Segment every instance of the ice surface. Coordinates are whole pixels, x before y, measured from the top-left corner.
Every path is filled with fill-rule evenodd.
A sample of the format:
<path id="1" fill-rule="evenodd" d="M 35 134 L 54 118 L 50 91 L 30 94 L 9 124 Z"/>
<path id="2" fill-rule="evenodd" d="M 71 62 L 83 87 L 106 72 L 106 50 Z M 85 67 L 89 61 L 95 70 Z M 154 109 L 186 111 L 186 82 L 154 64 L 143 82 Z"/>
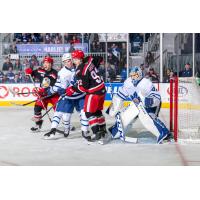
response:
<path id="1" fill-rule="evenodd" d="M 33 107 L 0 107 L 0 165 L 8 165 L 37 166 L 35 165 L 44 166 L 89 165 L 146 165 L 200 165 L 200 144 L 189 144 L 185 145 L 175 144 L 167 144 L 159 145 L 155 144 L 155 138 L 149 133 L 141 127 L 140 123 L 134 124 L 127 134 L 131 137 L 139 137 L 139 144 L 129 144 L 118 141 L 114 141 L 106 145 L 94 144 L 89 145 L 81 136 L 78 114 L 74 113 L 72 120 L 73 125 L 76 127 L 76 131 L 72 132 L 68 138 L 61 138 L 57 140 L 43 140 L 42 137 L 45 132 L 36 133 L 32 133 L 29 131 L 33 123 L 31 119 L 33 112 Z M 50 124 L 46 117 L 43 130 L 50 130 Z M 113 119 L 107 118 L 106 119 L 108 127 L 115 121 Z M 166 113 L 162 111 L 161 118 L 166 122 Z"/>

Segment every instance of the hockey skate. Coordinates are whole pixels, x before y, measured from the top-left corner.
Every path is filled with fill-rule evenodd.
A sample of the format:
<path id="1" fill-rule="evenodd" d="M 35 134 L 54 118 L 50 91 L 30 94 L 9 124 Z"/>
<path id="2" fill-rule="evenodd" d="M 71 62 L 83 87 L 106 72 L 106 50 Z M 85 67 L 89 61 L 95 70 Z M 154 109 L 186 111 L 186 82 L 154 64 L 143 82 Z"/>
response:
<path id="1" fill-rule="evenodd" d="M 82 131 L 82 137 L 86 139 L 88 141 L 92 140 L 91 139 L 91 135 L 89 131 Z"/>
<path id="2" fill-rule="evenodd" d="M 102 133 L 103 132 L 100 131 L 96 132 L 94 135 L 93 133 L 89 139 L 88 137 L 88 141 L 91 142 L 95 142 L 100 140 L 101 139 L 101 135 Z"/>
<path id="3" fill-rule="evenodd" d="M 104 145 L 109 143 L 112 139 L 112 135 L 111 134 L 106 132 L 106 135 L 105 133 L 104 137 L 101 138 L 98 142 L 99 144 Z"/>
<path id="4" fill-rule="evenodd" d="M 160 133 L 160 134 L 157 140 L 158 145 L 159 144 L 163 142 L 162 141 L 168 136 L 168 133 L 167 132 L 164 132 Z"/>
<path id="5" fill-rule="evenodd" d="M 55 139 L 56 129 L 57 128 L 52 128 L 48 133 L 44 134 L 44 137 L 42 137 L 46 140 L 48 140 Z"/>
<path id="6" fill-rule="evenodd" d="M 173 143 L 174 142 L 174 138 L 172 133 L 169 133 L 165 139 L 164 138 L 163 143 Z"/>
<path id="7" fill-rule="evenodd" d="M 68 130 L 65 130 L 63 134 L 65 138 L 69 136 L 70 130 L 66 129 Z"/>
<path id="8" fill-rule="evenodd" d="M 31 128 L 30 130 L 33 132 L 40 132 L 43 122 L 43 120 L 42 120 L 35 122 L 36 124 L 36 126 Z"/>
<path id="9" fill-rule="evenodd" d="M 105 126 L 101 127 L 100 126 L 101 137 L 99 141 L 98 142 L 99 144 L 104 145 L 108 143 L 112 140 L 112 135 L 108 132 L 107 131 Z"/>

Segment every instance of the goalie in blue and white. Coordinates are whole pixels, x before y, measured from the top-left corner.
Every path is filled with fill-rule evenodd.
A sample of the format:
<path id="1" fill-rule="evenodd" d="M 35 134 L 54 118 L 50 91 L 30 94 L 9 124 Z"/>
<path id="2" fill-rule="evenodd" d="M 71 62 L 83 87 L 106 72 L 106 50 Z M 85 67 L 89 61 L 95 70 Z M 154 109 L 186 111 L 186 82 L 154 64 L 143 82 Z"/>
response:
<path id="1" fill-rule="evenodd" d="M 153 134 L 157 137 L 157 143 L 161 143 L 170 133 L 164 124 L 158 117 L 161 105 L 161 97 L 159 93 L 156 89 L 152 82 L 148 79 L 143 77 L 142 70 L 137 66 L 131 68 L 130 73 L 130 77 L 126 79 L 122 87 L 119 88 L 118 93 L 114 95 L 111 106 L 109 110 L 109 116 L 116 116 L 116 121 L 115 125 L 110 128 L 109 129 L 113 138 L 118 138 L 125 139 L 125 133 L 128 127 L 128 125 L 132 123 L 139 118 L 144 127 Z M 122 109 L 124 100 L 130 100 L 132 101 L 128 107 L 119 112 Z"/>
<path id="2" fill-rule="evenodd" d="M 86 138 L 89 137 L 89 133 L 88 128 L 89 130 L 88 120 L 85 115 L 85 113 L 83 110 L 85 95 L 85 93 L 75 93 L 70 97 L 65 95 L 66 91 L 66 88 L 76 83 L 75 76 L 75 70 L 73 66 L 71 54 L 69 53 L 65 53 L 62 57 L 62 61 L 64 65 L 60 71 L 58 73 L 58 77 L 56 82 L 54 86 L 50 88 L 49 92 L 48 90 L 49 95 L 55 93 L 59 93 L 60 97 L 56 105 L 56 109 L 52 120 L 51 128 L 50 132 L 49 132 L 44 135 L 44 139 L 53 139 L 55 135 L 56 131 L 61 119 L 63 119 L 64 125 L 64 135 L 65 137 L 69 136 L 71 117 L 75 107 L 78 113 L 79 111 L 80 117 L 82 136 Z"/>

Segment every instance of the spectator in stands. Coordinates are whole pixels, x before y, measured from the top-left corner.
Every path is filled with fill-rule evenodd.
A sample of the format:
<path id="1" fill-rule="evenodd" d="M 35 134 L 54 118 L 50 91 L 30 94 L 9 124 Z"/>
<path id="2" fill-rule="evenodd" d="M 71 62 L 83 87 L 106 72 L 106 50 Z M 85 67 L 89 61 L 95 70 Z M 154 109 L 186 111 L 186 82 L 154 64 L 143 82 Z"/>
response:
<path id="1" fill-rule="evenodd" d="M 98 33 L 94 33 L 94 41 L 97 42 L 99 41 L 99 37 Z"/>
<path id="2" fill-rule="evenodd" d="M 115 70 L 115 66 L 110 64 L 111 63 L 107 63 L 105 66 L 106 68 L 107 73 L 108 71 L 107 81 L 109 82 L 113 82 L 115 80 L 116 76 Z"/>
<path id="3" fill-rule="evenodd" d="M 75 34 L 72 38 L 73 39 L 69 42 L 72 44 L 76 44 L 80 43 L 80 41 L 76 36 Z"/>
<path id="4" fill-rule="evenodd" d="M 127 78 L 127 64 L 125 64 L 122 69 L 120 74 L 121 78 L 121 82 L 124 82 Z"/>
<path id="5" fill-rule="evenodd" d="M 23 77 L 22 83 L 32 83 L 29 76 L 26 75 L 24 76 Z M 36 80 L 35 82 L 37 82 Z"/>
<path id="6" fill-rule="evenodd" d="M 9 83 L 7 81 L 7 77 L 5 73 L 3 77 L 2 83 Z"/>
<path id="7" fill-rule="evenodd" d="M 146 76 L 148 74 L 147 67 L 146 69 L 144 64 L 141 64 L 140 67 L 143 73 L 143 76 Z"/>
<path id="8" fill-rule="evenodd" d="M 51 40 L 53 44 L 62 44 L 62 38 L 61 34 L 57 33 L 52 33 Z"/>
<path id="9" fill-rule="evenodd" d="M 22 81 L 19 76 L 19 74 L 15 74 L 14 81 L 13 83 L 22 83 Z"/>
<path id="10" fill-rule="evenodd" d="M 4 83 L 3 82 L 4 73 L 1 71 L 0 72 L 0 83 Z"/>
<path id="11" fill-rule="evenodd" d="M 23 80 L 25 76 L 25 75 L 24 71 L 20 70 L 18 72 L 19 78 L 21 81 L 22 83 L 23 81 Z"/>
<path id="12" fill-rule="evenodd" d="M 179 72 L 179 76 L 182 77 L 192 77 L 192 69 L 190 65 L 190 63 L 186 63 L 185 65 L 185 69 Z"/>
<path id="13" fill-rule="evenodd" d="M 150 67 L 149 70 L 149 71 L 146 76 L 146 78 L 149 78 L 152 82 L 157 83 L 155 82 L 159 82 L 159 79 L 157 74 L 154 69 L 155 68 Z"/>
<path id="14" fill-rule="evenodd" d="M 9 52 L 11 54 L 16 54 L 17 52 L 17 48 L 15 43 L 14 43 L 10 45 Z"/>
<path id="15" fill-rule="evenodd" d="M 74 45 L 74 43 L 70 43 L 69 53 L 71 53 L 75 50 Z"/>
<path id="16" fill-rule="evenodd" d="M 32 33 L 31 36 L 32 43 L 38 43 L 43 41 L 40 33 Z"/>
<path id="17" fill-rule="evenodd" d="M 45 37 L 44 40 L 45 45 L 46 44 L 50 44 L 51 42 L 51 37 L 49 33 L 46 33 L 44 37 Z"/>
<path id="18" fill-rule="evenodd" d="M 102 45 L 101 46 L 100 42 L 96 42 L 96 51 L 99 52 L 103 52 Z"/>
<path id="19" fill-rule="evenodd" d="M 108 53 L 108 62 L 111 64 L 115 64 L 114 59 L 114 57 L 112 53 Z"/>
<path id="20" fill-rule="evenodd" d="M 24 59 L 23 61 L 22 68 L 23 72 L 25 68 L 30 67 L 30 65 L 28 59 Z"/>
<path id="21" fill-rule="evenodd" d="M 37 59 L 36 55 L 32 55 L 30 61 L 29 59 L 29 64 L 32 69 L 36 66 L 39 66 L 39 61 Z"/>
<path id="22" fill-rule="evenodd" d="M 66 33 L 64 35 L 64 43 L 66 44 L 70 42 L 69 35 L 70 34 Z"/>
<path id="23" fill-rule="evenodd" d="M 9 57 L 6 57 L 4 64 L 3 62 L 3 66 L 2 70 L 4 71 L 8 71 L 10 67 L 13 69 L 13 64 L 11 62 Z"/>
<path id="24" fill-rule="evenodd" d="M 53 43 L 58 44 L 62 44 L 62 37 L 58 35 L 56 35 Z"/>
<path id="25" fill-rule="evenodd" d="M 94 52 L 92 53 L 97 52 L 98 52 L 96 46 L 96 42 L 92 42 L 91 47 L 91 52 Z"/>
<path id="26" fill-rule="evenodd" d="M 22 66 L 20 62 L 20 59 L 16 59 L 14 65 L 14 70 L 22 70 Z"/>
<path id="27" fill-rule="evenodd" d="M 106 72 L 105 65 L 104 61 L 102 61 L 99 66 L 98 69 L 100 76 L 104 79 L 102 80 L 106 81 Z M 108 75 L 108 74 L 107 73 L 107 75 Z"/>
<path id="28" fill-rule="evenodd" d="M 22 33 L 21 42 L 25 44 L 28 42 L 28 38 L 26 34 L 27 33 Z"/>
<path id="29" fill-rule="evenodd" d="M 138 53 L 140 51 L 142 44 L 143 40 L 142 42 L 143 39 L 140 34 L 136 33 L 132 35 L 134 36 L 133 37 L 132 40 L 133 38 L 132 47 L 132 52 L 134 53 Z"/>
<path id="30" fill-rule="evenodd" d="M 148 50 L 147 55 L 145 59 L 145 63 L 149 66 L 154 62 L 154 58 L 153 54 L 149 51 Z"/>
<path id="31" fill-rule="evenodd" d="M 20 43 L 22 39 L 22 33 L 15 33 L 14 36 L 15 39 L 13 39 L 17 42 L 15 43 Z"/>
<path id="32" fill-rule="evenodd" d="M 167 69 L 167 77 L 164 78 L 164 82 L 169 83 L 172 78 L 173 80 L 175 76 L 176 77 L 177 74 L 171 69 Z"/>
<path id="33" fill-rule="evenodd" d="M 126 63 L 127 53 L 126 43 L 122 43 L 121 53 L 120 58 L 120 62 L 122 66 L 123 64 L 123 67 Z"/>
<path id="34" fill-rule="evenodd" d="M 88 43 L 89 41 L 89 35 L 90 34 L 86 33 L 84 35 L 84 43 Z"/>
<path id="35" fill-rule="evenodd" d="M 9 67 L 9 70 L 7 74 L 6 74 L 8 81 L 8 83 L 14 83 L 15 81 L 14 82 L 15 77 L 15 74 L 13 72 L 13 68 L 11 67 Z"/>
<path id="36" fill-rule="evenodd" d="M 113 44 L 111 47 L 112 52 L 115 57 L 119 58 L 120 54 L 120 50 L 118 46 L 119 45 Z"/>

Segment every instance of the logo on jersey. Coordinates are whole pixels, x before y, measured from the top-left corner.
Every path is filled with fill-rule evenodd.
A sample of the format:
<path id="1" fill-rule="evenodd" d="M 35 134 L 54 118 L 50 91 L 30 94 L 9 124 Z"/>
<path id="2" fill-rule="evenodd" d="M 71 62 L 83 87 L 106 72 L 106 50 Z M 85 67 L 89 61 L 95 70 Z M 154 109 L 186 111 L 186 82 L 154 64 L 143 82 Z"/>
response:
<path id="1" fill-rule="evenodd" d="M 3 99 L 8 96 L 9 92 L 6 86 L 0 86 L 0 99 Z"/>

